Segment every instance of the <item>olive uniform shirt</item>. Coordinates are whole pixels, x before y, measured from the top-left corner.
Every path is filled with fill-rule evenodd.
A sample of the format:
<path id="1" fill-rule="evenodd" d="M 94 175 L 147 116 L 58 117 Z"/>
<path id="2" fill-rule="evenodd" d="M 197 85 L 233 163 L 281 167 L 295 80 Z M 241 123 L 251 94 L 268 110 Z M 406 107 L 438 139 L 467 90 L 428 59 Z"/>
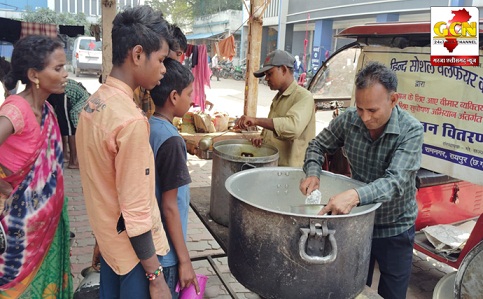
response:
<path id="1" fill-rule="evenodd" d="M 315 137 L 315 104 L 311 93 L 307 90 L 297 84 L 294 80 L 282 94 L 278 93 L 273 99 L 268 117 L 273 119 L 274 127 L 274 132 L 266 129 L 262 132 L 263 141 L 267 144 L 274 146 L 279 150 L 279 159 L 278 166 L 303 167 L 305 152 L 309 142 Z"/>

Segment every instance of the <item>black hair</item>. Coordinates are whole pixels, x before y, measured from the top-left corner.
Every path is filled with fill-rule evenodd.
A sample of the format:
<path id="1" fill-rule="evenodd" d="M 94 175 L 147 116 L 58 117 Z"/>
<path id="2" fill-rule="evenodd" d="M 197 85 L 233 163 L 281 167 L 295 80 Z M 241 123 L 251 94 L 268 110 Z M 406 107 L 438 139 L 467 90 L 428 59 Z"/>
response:
<path id="1" fill-rule="evenodd" d="M 355 83 L 357 89 L 363 89 L 371 86 L 375 83 L 380 83 L 385 87 L 387 91 L 392 92 L 397 90 L 398 81 L 395 73 L 384 65 L 378 62 L 370 62 L 360 70 L 357 75 Z"/>
<path id="2" fill-rule="evenodd" d="M 4 78 L 5 87 L 10 90 L 15 88 L 19 80 L 28 87 L 31 83 L 28 77 L 28 70 L 32 68 L 38 71 L 42 71 L 46 66 L 48 62 L 48 58 L 55 50 L 64 48 L 64 44 L 58 39 L 40 35 L 30 35 L 19 40 L 14 46 L 11 61 L 11 68 Z"/>
<path id="3" fill-rule="evenodd" d="M 123 64 L 130 50 L 137 45 L 141 45 L 148 58 L 152 52 L 158 51 L 161 47 L 162 43 L 167 42 L 172 38 L 168 28 L 168 23 L 162 18 L 162 13 L 156 12 L 149 6 L 138 6 L 133 8 L 129 8 L 122 12 L 117 14 L 113 22 L 112 35 L 112 62 L 114 66 L 119 66 Z"/>
<path id="4" fill-rule="evenodd" d="M 169 25 L 173 41 L 172 40 L 172 45 L 169 49 L 176 51 L 180 50 L 184 52 L 186 51 L 187 47 L 187 40 L 185 35 L 179 27 L 175 24 L 171 24 Z"/>
<path id="5" fill-rule="evenodd" d="M 189 69 L 185 67 L 180 63 L 176 60 L 169 58 L 164 59 L 164 64 L 166 68 L 166 72 L 162 80 L 160 81 L 160 85 L 158 85 L 151 90 L 150 93 L 154 103 L 158 107 L 162 107 L 166 102 L 170 94 L 175 89 L 179 94 L 194 81 L 193 75 Z"/>

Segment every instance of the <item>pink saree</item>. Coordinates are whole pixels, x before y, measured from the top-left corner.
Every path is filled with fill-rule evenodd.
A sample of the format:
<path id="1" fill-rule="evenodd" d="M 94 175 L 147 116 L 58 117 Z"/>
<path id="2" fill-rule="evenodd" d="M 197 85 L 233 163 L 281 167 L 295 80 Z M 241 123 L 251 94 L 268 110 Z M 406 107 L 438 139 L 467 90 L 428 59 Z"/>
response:
<path id="1" fill-rule="evenodd" d="M 44 260 L 50 248 L 57 230 L 63 207 L 64 201 L 63 166 L 63 158 L 60 133 L 52 107 L 47 102 L 43 108 L 41 128 L 41 137 L 36 151 L 28 160 L 24 168 L 3 179 L 13 185 L 13 192 L 6 201 L 4 210 L 0 217 L 1 223 L 6 235 L 6 248 L 4 253 L 0 255 L 0 294 L 16 288 L 20 283 L 28 285 L 29 279 L 33 279 Z"/>

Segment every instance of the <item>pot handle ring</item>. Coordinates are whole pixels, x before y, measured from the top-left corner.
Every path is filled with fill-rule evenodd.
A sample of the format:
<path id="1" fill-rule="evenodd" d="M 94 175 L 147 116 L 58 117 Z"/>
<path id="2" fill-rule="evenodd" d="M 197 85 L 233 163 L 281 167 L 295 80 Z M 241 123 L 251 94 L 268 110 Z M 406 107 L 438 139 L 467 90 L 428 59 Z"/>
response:
<path id="1" fill-rule="evenodd" d="M 299 242 L 299 253 L 302 259 L 306 262 L 312 264 L 328 264 L 336 260 L 337 254 L 337 244 L 334 235 L 336 230 L 328 230 L 326 222 L 323 222 L 321 230 L 322 230 L 322 237 L 328 237 L 330 242 L 331 248 L 331 252 L 326 256 L 321 257 L 317 256 L 311 256 L 307 254 L 305 250 L 307 241 L 309 237 L 310 232 L 312 237 L 315 233 L 320 234 L 320 232 L 314 231 L 312 224 L 310 228 L 300 228 L 301 234 L 302 232 Z"/>
<path id="2" fill-rule="evenodd" d="M 241 165 L 240 170 L 241 171 L 245 170 L 245 166 L 246 167 L 247 167 L 246 169 L 251 169 L 256 168 L 256 166 L 247 162 L 245 162 L 245 163 Z"/>

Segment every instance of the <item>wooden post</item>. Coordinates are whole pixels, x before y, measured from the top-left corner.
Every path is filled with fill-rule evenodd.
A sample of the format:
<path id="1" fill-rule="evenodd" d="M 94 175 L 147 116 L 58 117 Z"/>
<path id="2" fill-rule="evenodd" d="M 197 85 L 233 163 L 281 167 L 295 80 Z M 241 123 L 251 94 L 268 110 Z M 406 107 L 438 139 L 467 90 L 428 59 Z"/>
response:
<path id="1" fill-rule="evenodd" d="M 117 13 L 116 8 L 116 1 L 108 0 L 102 0 L 102 54 L 102 82 L 105 82 L 105 80 L 111 71 L 112 67 L 112 23 Z"/>
<path id="2" fill-rule="evenodd" d="M 262 35 L 263 16 L 265 1 L 263 0 L 250 0 L 249 18 L 248 27 L 248 48 L 246 56 L 246 68 L 247 73 L 245 83 L 244 115 L 255 117 L 257 112 L 258 88 L 258 81 L 259 79 L 253 76 L 253 72 L 258 70 L 260 67 L 260 58 Z"/>

